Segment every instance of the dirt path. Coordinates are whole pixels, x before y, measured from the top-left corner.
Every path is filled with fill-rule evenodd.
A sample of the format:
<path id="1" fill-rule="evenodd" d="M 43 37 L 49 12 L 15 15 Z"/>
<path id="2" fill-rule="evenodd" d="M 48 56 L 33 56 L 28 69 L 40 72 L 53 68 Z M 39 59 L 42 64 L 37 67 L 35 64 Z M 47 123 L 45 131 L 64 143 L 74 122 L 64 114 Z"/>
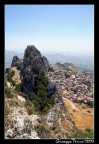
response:
<path id="1" fill-rule="evenodd" d="M 15 68 L 17 67 L 12 67 L 11 70 L 15 72 L 15 74 L 12 78 L 16 83 L 17 84 L 21 83 L 20 76 L 20 71 Z"/>
<path id="2" fill-rule="evenodd" d="M 88 108 L 86 105 L 85 107 L 82 105 L 76 103 L 76 104 L 71 101 L 68 99 L 64 97 L 63 96 L 63 100 L 66 106 L 67 110 L 68 113 L 70 117 L 75 124 L 78 128 L 84 131 L 86 130 L 86 128 L 93 130 L 94 130 L 94 112 L 93 108 Z"/>

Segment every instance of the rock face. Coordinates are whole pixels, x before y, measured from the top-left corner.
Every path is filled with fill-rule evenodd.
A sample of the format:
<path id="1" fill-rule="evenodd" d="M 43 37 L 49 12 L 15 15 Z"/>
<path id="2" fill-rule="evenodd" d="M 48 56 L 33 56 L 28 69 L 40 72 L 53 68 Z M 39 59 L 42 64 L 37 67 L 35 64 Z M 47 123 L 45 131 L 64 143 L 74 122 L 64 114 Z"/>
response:
<path id="1" fill-rule="evenodd" d="M 56 84 L 51 82 L 50 84 L 49 82 L 48 89 L 48 97 L 49 97 L 56 92 L 57 88 L 56 89 Z"/>
<path id="2" fill-rule="evenodd" d="M 22 73 L 23 77 L 22 81 L 23 87 L 23 92 L 26 93 L 34 92 L 35 86 L 35 79 L 36 79 L 33 69 L 32 71 L 33 67 L 41 68 L 40 69 L 42 70 L 46 73 L 48 69 L 48 62 L 46 58 L 45 57 L 43 58 L 39 50 L 33 45 L 31 45 L 27 46 L 27 47 L 24 54 L 23 63 L 23 73 L 22 71 L 23 75 Z"/>
<path id="3" fill-rule="evenodd" d="M 14 56 L 12 62 L 11 67 L 17 67 L 18 70 L 22 70 L 23 66 L 23 59 L 20 59 L 16 56 Z"/>
<path id="4" fill-rule="evenodd" d="M 43 56 L 43 60 L 45 65 L 45 69 L 48 73 L 49 63 L 49 62 L 45 56 Z"/>
<path id="5" fill-rule="evenodd" d="M 19 59 L 17 56 L 14 56 L 12 62 L 11 67 L 16 67 L 17 65 L 17 63 Z"/>
<path id="6" fill-rule="evenodd" d="M 27 46 L 26 50 L 25 50 L 23 62 L 23 67 L 24 69 L 29 67 L 29 66 L 33 67 L 31 66 L 35 66 L 39 67 L 44 70 L 45 69 L 45 65 L 43 59 L 39 50 L 33 45 L 28 45 L 30 46 Z"/>

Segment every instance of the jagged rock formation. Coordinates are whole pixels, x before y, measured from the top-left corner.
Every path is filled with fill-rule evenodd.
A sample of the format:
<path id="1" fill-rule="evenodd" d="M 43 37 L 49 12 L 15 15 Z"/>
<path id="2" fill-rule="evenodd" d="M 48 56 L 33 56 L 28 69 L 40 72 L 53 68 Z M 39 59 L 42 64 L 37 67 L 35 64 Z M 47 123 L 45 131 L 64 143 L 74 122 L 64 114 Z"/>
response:
<path id="1" fill-rule="evenodd" d="M 31 67 L 34 66 L 32 67 L 36 66 L 39 67 L 44 70 L 45 70 L 45 64 L 41 55 L 40 51 L 33 45 L 31 45 L 27 46 L 27 47 L 24 54 L 23 63 L 23 68 L 25 69 L 29 67 L 29 66 Z"/>
<path id="2" fill-rule="evenodd" d="M 18 56 L 14 56 L 12 62 L 11 67 L 17 67 L 18 70 L 22 70 L 23 66 L 23 59 L 19 59 Z"/>
<path id="3" fill-rule="evenodd" d="M 56 86 L 56 84 L 54 83 L 49 83 L 48 88 L 48 97 L 55 93 L 57 89 Z"/>
<path id="4" fill-rule="evenodd" d="M 14 56 L 12 62 L 11 67 L 16 67 L 17 65 L 18 60 L 19 60 L 18 56 Z"/>
<path id="5" fill-rule="evenodd" d="M 45 70 L 48 71 L 49 66 L 49 62 L 45 56 L 43 56 L 43 60 L 45 65 Z"/>
<path id="6" fill-rule="evenodd" d="M 35 87 L 35 83 L 37 76 L 34 71 L 33 68 L 37 67 L 38 68 L 41 70 L 42 70 L 46 73 L 48 69 L 48 62 L 47 58 L 43 57 L 42 56 L 39 50 L 33 45 L 29 45 L 29 47 L 28 45 L 25 51 L 23 61 L 23 70 L 22 74 L 23 78 L 22 80 L 23 88 L 23 92 L 27 93 L 34 92 Z"/>

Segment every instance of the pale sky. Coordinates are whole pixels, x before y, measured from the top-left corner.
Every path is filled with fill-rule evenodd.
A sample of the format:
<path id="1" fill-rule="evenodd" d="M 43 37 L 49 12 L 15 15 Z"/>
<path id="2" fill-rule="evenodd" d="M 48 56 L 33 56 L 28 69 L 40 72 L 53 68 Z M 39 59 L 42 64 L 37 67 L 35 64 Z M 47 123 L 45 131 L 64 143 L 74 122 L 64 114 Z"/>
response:
<path id="1" fill-rule="evenodd" d="M 27 45 L 34 45 L 42 52 L 46 51 L 59 52 L 66 52 L 85 53 L 92 54 L 94 51 L 94 5 L 6 5 L 5 8 L 5 49 L 13 51 L 22 52 L 26 49 Z"/>

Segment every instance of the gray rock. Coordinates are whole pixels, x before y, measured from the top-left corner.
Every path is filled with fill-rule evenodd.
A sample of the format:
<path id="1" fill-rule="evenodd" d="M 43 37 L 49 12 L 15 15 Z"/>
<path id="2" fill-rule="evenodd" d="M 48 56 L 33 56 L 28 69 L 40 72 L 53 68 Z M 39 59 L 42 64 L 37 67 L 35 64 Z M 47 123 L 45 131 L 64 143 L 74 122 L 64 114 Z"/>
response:
<path id="1" fill-rule="evenodd" d="M 45 56 L 43 56 L 43 60 L 45 65 L 45 69 L 47 73 L 48 72 L 49 64 L 49 62 Z"/>
<path id="2" fill-rule="evenodd" d="M 35 83 L 37 78 L 35 74 L 35 70 L 34 72 L 33 68 L 37 68 L 44 71 L 45 74 L 48 68 L 48 62 L 46 58 L 43 59 L 43 58 L 39 50 L 33 45 L 30 45 L 28 46 L 27 47 L 24 54 L 23 63 L 22 78 L 22 82 L 23 88 L 22 86 L 22 91 L 27 94 L 27 93 L 31 93 L 34 92 L 35 88 Z"/>
<path id="3" fill-rule="evenodd" d="M 48 97 L 49 97 L 56 92 L 57 88 L 56 89 L 56 84 L 51 82 L 50 84 L 49 82 L 48 89 Z"/>
<path id="4" fill-rule="evenodd" d="M 12 62 L 11 67 L 16 67 L 17 65 L 18 60 L 19 60 L 18 56 L 14 56 Z"/>
<path id="5" fill-rule="evenodd" d="M 32 139 L 41 139 L 37 136 L 39 135 L 33 130 L 32 129 L 31 134 Z"/>
<path id="6" fill-rule="evenodd" d="M 13 136 L 13 130 L 12 129 L 8 129 L 6 133 L 6 137 L 12 138 Z"/>

